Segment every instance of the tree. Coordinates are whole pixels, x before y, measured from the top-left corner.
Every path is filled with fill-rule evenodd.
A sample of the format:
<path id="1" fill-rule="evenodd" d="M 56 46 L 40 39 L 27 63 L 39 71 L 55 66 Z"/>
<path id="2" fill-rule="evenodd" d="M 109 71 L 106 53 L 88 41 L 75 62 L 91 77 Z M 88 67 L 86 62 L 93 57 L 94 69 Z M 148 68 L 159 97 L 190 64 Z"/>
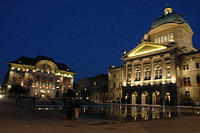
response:
<path id="1" fill-rule="evenodd" d="M 70 89 L 65 93 L 63 93 L 63 97 L 70 98 L 74 97 L 72 98 L 74 98 L 75 96 L 75 92 L 71 89 Z"/>
<path id="2" fill-rule="evenodd" d="M 27 95 L 28 93 L 29 91 L 30 93 L 30 89 L 28 88 L 22 87 L 21 85 L 17 84 L 16 84 L 12 86 L 9 92 L 10 93 L 16 95 L 14 96 L 21 95 Z"/>

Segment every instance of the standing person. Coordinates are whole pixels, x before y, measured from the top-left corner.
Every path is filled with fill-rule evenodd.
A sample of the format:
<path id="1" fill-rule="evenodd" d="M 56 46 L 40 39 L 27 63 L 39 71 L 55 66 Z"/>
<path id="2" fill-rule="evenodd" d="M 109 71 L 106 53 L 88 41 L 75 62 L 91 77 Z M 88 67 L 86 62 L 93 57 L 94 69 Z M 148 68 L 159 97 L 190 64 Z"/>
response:
<path id="1" fill-rule="evenodd" d="M 75 99 L 74 104 L 75 118 L 77 121 L 79 118 L 80 105 L 81 107 L 80 103 L 81 104 L 79 99 L 77 99 L 79 98 Z"/>

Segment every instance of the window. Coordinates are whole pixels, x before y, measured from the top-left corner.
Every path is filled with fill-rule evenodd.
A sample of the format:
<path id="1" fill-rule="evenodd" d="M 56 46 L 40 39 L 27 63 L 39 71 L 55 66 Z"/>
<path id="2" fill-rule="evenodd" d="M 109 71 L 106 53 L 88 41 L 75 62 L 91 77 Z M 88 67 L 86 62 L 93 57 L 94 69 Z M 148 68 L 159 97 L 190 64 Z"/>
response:
<path id="1" fill-rule="evenodd" d="M 165 34 L 164 38 L 164 42 L 167 42 L 167 36 Z"/>
<path id="2" fill-rule="evenodd" d="M 170 41 L 170 34 L 168 34 L 167 37 L 167 41 Z"/>
<path id="3" fill-rule="evenodd" d="M 184 86 L 191 86 L 191 82 L 190 77 L 184 77 Z"/>
<path id="4" fill-rule="evenodd" d="M 170 34 L 170 35 L 171 40 L 172 39 L 174 38 L 173 33 Z"/>
<path id="5" fill-rule="evenodd" d="M 191 84 L 190 77 L 188 77 L 187 80 L 188 80 L 188 84 Z"/>
<path id="6" fill-rule="evenodd" d="M 200 67 L 200 63 L 196 63 L 196 68 L 199 69 Z"/>
<path id="7" fill-rule="evenodd" d="M 135 77 L 135 81 L 140 81 L 141 77 L 141 72 L 138 70 L 136 70 L 135 75 L 136 79 Z"/>
<path id="8" fill-rule="evenodd" d="M 145 78 L 144 80 L 150 80 L 151 78 L 151 71 L 148 67 L 146 70 L 145 68 L 145 76 L 144 74 Z"/>
<path id="9" fill-rule="evenodd" d="M 186 91 L 185 94 L 186 96 L 190 96 L 190 92 L 188 91 Z"/>
<path id="10" fill-rule="evenodd" d="M 161 36 L 161 43 L 163 43 L 163 36 Z"/>
<path id="11" fill-rule="evenodd" d="M 157 67 L 155 71 L 156 74 L 154 75 L 156 75 L 155 78 L 156 79 L 162 79 L 162 69 L 158 67 Z"/>
<path id="12" fill-rule="evenodd" d="M 160 37 L 158 37 L 158 43 L 160 43 Z"/>
<path id="13" fill-rule="evenodd" d="M 187 84 L 187 80 L 185 76 L 184 78 L 184 85 L 186 85 Z"/>
<path id="14" fill-rule="evenodd" d="M 157 43 L 157 38 L 155 38 L 155 43 Z"/>
<path id="15" fill-rule="evenodd" d="M 189 70 L 189 65 L 184 65 L 183 68 L 185 70 Z"/>
<path id="16" fill-rule="evenodd" d="M 166 68 L 166 77 L 169 78 L 171 77 L 170 72 L 170 68 Z"/>

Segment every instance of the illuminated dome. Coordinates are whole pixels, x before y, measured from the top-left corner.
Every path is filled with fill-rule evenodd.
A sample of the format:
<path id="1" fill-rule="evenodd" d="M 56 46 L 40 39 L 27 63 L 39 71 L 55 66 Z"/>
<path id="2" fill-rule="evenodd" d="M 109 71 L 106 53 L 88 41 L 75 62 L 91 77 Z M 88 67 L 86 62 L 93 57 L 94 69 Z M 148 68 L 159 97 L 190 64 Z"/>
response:
<path id="1" fill-rule="evenodd" d="M 183 16 L 172 11 L 172 8 L 168 7 L 166 9 L 165 7 L 164 13 L 165 14 L 161 16 L 154 20 L 151 26 L 151 29 L 155 28 L 161 25 L 168 23 L 179 23 L 177 24 L 188 23 L 184 20 Z"/>

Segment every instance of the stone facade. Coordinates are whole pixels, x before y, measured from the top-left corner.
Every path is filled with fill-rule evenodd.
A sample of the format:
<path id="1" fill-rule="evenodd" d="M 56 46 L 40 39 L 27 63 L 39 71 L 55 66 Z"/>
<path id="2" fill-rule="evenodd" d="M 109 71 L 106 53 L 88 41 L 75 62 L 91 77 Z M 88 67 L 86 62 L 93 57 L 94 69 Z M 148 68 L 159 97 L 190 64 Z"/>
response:
<path id="1" fill-rule="evenodd" d="M 136 104 L 164 104 L 173 105 L 182 103 L 184 95 L 189 95 L 193 101 L 198 101 L 200 97 L 199 95 L 200 89 L 199 83 L 200 69 L 196 67 L 196 64 L 200 62 L 199 60 L 200 52 L 193 47 L 192 40 L 193 31 L 183 18 L 182 16 L 172 12 L 172 8 L 168 8 L 171 12 L 165 12 L 165 14 L 155 20 L 152 24 L 150 31 L 145 34 L 142 40 L 142 43 L 135 48 L 129 52 L 125 52 L 122 58 L 121 58 L 124 63 L 122 67 L 110 67 L 109 72 L 109 83 L 110 101 L 115 102 L 120 102 Z M 189 66 L 189 70 L 183 70 L 183 68 Z M 117 75 L 123 75 L 118 77 Z"/>
<path id="2" fill-rule="evenodd" d="M 13 85 L 18 84 L 26 88 L 30 88 L 30 96 L 41 98 L 52 98 L 61 97 L 63 93 L 64 93 L 69 89 L 73 89 L 74 75 L 75 73 L 69 68 L 64 64 L 58 63 L 55 62 L 52 58 L 43 56 L 39 56 L 35 58 L 21 57 L 18 59 L 9 63 L 9 67 L 8 78 L 6 82 L 7 86 L 7 93 Z"/>

